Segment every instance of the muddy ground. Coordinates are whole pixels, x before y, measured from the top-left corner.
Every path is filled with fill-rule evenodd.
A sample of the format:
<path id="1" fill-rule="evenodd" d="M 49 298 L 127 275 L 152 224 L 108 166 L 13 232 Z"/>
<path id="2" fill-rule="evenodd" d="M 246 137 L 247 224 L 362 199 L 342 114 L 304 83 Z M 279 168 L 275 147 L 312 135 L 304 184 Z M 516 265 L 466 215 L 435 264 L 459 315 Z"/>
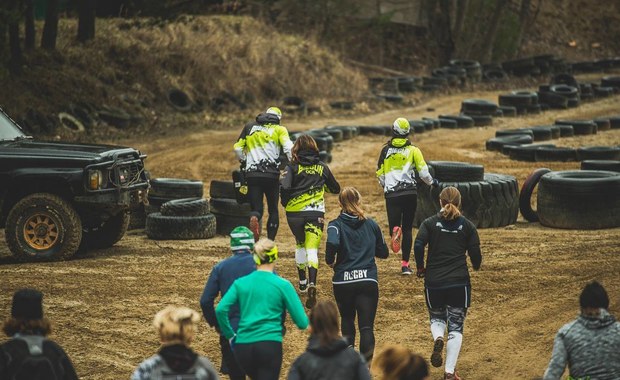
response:
<path id="1" fill-rule="evenodd" d="M 142 230 L 129 232 L 114 248 L 90 252 L 84 257 L 67 262 L 35 264 L 13 264 L 4 242 L 0 243 L 0 318 L 8 316 L 12 291 L 25 286 L 40 288 L 45 294 L 46 312 L 54 324 L 53 338 L 62 344 L 72 359 L 82 379 L 127 379 L 138 363 L 158 349 L 158 341 L 150 322 L 155 313 L 168 304 L 187 305 L 199 310 L 198 300 L 213 264 L 229 255 L 227 238 L 222 236 L 202 241 L 149 241 Z M 587 281 L 597 279 L 605 285 L 610 295 L 612 312 L 620 315 L 620 228 L 594 231 L 557 230 L 526 222 L 520 217 L 516 224 L 509 227 L 479 230 L 483 255 L 482 270 L 472 273 L 473 301 L 467 317 L 458 370 L 464 379 L 530 379 L 542 375 L 548 363 L 556 330 L 577 315 L 579 291 Z M 556 118 L 588 118 L 620 113 L 620 97 L 616 96 L 563 111 L 551 111 L 524 117 L 495 119 L 493 126 L 462 130 L 441 129 L 412 136 L 427 160 L 467 161 L 484 165 L 485 171 L 515 175 L 521 185 L 528 173 L 539 166 L 558 170 L 579 168 L 579 163 L 535 163 L 511 161 L 499 153 L 485 151 L 483 143 L 499 129 L 549 124 Z M 124 142 L 148 154 L 147 165 L 153 177 L 197 178 L 204 181 L 206 194 L 211 179 L 227 179 L 236 164 L 231 148 L 240 131 L 236 130 L 205 132 L 148 141 L 142 139 Z M 380 299 L 376 323 L 377 352 L 388 343 L 401 343 L 428 357 L 432 344 L 423 297 L 423 282 L 413 276 L 400 276 L 400 256 L 393 255 L 379 263 Z M 387 223 L 382 192 L 374 176 L 377 156 L 386 137 L 361 136 L 335 145 L 333 153 L 334 161 L 330 166 L 342 186 L 356 186 L 363 193 L 366 212 L 377 220 L 387 234 Z M 332 125 L 388 125 L 398 116 L 413 118 L 458 112 L 462 98 L 474 97 L 497 100 L 497 92 L 478 92 L 436 97 L 418 106 L 364 117 L 292 121 L 285 113 L 283 123 L 292 131 Z M 282 217 L 278 241 L 281 253 L 278 270 L 285 278 L 295 281 L 294 241 Z M 595 135 L 560 139 L 554 143 L 565 146 L 620 145 L 620 128 Z M 202 321 L 194 348 L 219 366 L 220 357 L 216 333 Z M 284 341 L 283 379 L 293 359 L 304 350 L 306 335 L 290 325 Z M 319 297 L 331 299 L 330 269 L 323 265 L 319 273 Z M 327 195 L 328 220 L 338 215 L 335 196 Z M 442 370 L 432 368 L 432 379 L 440 379 Z"/>

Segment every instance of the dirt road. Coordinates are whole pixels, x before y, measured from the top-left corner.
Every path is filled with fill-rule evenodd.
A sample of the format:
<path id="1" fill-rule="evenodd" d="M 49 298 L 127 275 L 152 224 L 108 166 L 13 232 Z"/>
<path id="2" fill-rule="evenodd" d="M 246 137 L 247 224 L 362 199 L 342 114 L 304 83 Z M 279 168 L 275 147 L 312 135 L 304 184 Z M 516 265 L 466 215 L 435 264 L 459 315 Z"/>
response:
<path id="1" fill-rule="evenodd" d="M 157 337 L 151 325 L 152 316 L 166 304 L 180 304 L 199 309 L 198 301 L 209 272 L 215 263 L 228 255 L 228 238 L 219 236 L 205 241 L 154 241 L 146 239 L 142 230 L 130 233 L 113 248 L 92 252 L 82 258 L 66 262 L 22 265 L 10 263 L 6 246 L 0 242 L 0 289 L 0 317 L 8 316 L 11 293 L 21 286 L 39 287 L 45 294 L 46 312 L 54 323 L 53 338 L 62 343 L 83 379 L 126 379 L 140 361 L 158 350 Z M 556 230 L 525 222 L 520 217 L 517 224 L 503 228 L 480 230 L 483 256 L 482 270 L 472 273 L 472 306 L 468 314 L 458 369 L 464 379 L 499 379 L 532 378 L 542 375 L 550 356 L 554 336 L 558 328 L 577 315 L 579 291 L 588 280 L 597 279 L 605 285 L 611 297 L 611 311 L 620 316 L 620 228 L 594 231 Z M 549 124 L 556 118 L 588 118 L 620 113 L 620 96 L 585 104 L 575 109 L 516 118 L 497 119 L 492 127 L 458 130 L 441 129 L 413 136 L 414 143 L 420 147 L 427 160 L 467 161 L 484 165 L 485 171 L 515 175 L 521 184 L 530 171 L 543 166 L 556 170 L 579 168 L 579 163 L 532 163 L 512 161 L 498 153 L 485 151 L 483 142 L 499 129 Z M 228 179 L 235 162 L 231 149 L 239 130 L 196 133 L 183 137 L 169 137 L 151 141 L 126 141 L 148 154 L 147 166 L 154 177 L 196 178 L 205 181 L 207 195 L 210 179 Z M 420 279 L 400 276 L 399 257 L 393 256 L 379 263 L 380 299 L 376 325 L 377 351 L 388 343 L 401 343 L 428 357 L 432 345 Z M 387 224 L 382 193 L 374 176 L 376 160 L 385 137 L 362 136 L 336 145 L 333 152 L 334 161 L 330 166 L 341 185 L 357 187 L 363 193 L 366 212 L 377 220 L 387 234 Z M 470 97 L 497 100 L 496 92 L 477 92 L 438 97 L 416 107 L 356 118 L 291 121 L 284 116 L 284 123 L 291 130 L 302 130 L 331 124 L 352 125 L 388 125 L 397 117 L 418 118 L 458 112 L 461 100 Z M 278 269 L 285 278 L 295 281 L 294 241 L 282 217 L 278 241 L 282 251 Z M 555 143 L 566 146 L 620 145 L 620 128 L 595 135 L 560 139 Z M 305 349 L 306 334 L 289 325 L 284 344 L 283 379 L 292 360 Z M 202 322 L 194 347 L 218 365 L 220 361 L 217 335 Z M 332 298 L 329 268 L 323 266 L 319 273 L 319 298 Z M 336 217 L 338 212 L 335 196 L 327 196 L 328 220 Z M 442 370 L 432 368 L 432 379 L 441 379 Z"/>

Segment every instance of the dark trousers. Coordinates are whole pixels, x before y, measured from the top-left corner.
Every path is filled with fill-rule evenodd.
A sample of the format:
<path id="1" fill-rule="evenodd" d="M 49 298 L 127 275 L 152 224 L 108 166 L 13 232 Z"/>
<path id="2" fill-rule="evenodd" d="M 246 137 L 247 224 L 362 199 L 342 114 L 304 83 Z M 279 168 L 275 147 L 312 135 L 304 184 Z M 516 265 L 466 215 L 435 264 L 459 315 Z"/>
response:
<path id="1" fill-rule="evenodd" d="M 279 197 L 279 178 L 247 177 L 248 195 L 252 212 L 257 216 L 260 222 L 264 213 L 263 198 L 264 196 L 267 200 L 268 213 L 267 228 L 267 237 L 272 240 L 275 240 L 279 225 L 278 205 Z"/>
<path id="2" fill-rule="evenodd" d="M 246 344 L 234 344 L 234 353 L 238 362 L 251 380 L 278 380 L 282 363 L 282 343 L 274 341 L 263 341 L 259 342 Z"/>
<path id="3" fill-rule="evenodd" d="M 347 340 L 349 344 L 354 345 L 356 332 L 355 327 L 355 317 L 357 316 L 360 333 L 360 350 L 369 364 L 373 356 L 375 343 L 374 330 L 374 322 L 377 309 L 379 293 L 377 283 L 373 281 L 361 281 L 347 284 L 334 284 L 333 287 L 334 294 L 341 317 L 341 328 L 342 334 Z"/>
<path id="4" fill-rule="evenodd" d="M 230 347 L 229 341 L 224 336 L 220 336 L 219 342 L 220 344 L 222 356 L 222 372 L 228 375 L 231 380 L 245 380 L 246 378 L 245 374 L 240 366 L 237 361 Z"/>
<path id="5" fill-rule="evenodd" d="M 390 237 L 392 233 L 394 226 L 400 226 L 402 231 L 402 261 L 409 261 L 412 248 L 412 234 L 413 222 L 417 206 L 417 194 L 408 194 L 404 195 L 386 198 L 386 205 L 389 227 Z"/>

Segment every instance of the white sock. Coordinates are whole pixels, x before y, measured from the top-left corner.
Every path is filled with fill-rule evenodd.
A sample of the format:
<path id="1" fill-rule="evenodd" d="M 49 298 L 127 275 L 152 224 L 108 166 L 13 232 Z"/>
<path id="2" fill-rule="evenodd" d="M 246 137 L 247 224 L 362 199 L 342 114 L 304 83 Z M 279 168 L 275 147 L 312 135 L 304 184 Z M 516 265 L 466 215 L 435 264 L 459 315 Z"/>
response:
<path id="1" fill-rule="evenodd" d="M 446 327 L 446 323 L 442 321 L 433 320 L 430 325 L 431 331 L 433 338 L 434 341 L 439 337 L 443 338 L 444 336 L 445 331 Z"/>
<path id="2" fill-rule="evenodd" d="M 309 266 L 316 268 L 318 268 L 318 249 L 310 248 L 306 248 L 307 258 L 307 260 L 309 264 Z"/>
<path id="3" fill-rule="evenodd" d="M 454 373 L 456 366 L 462 343 L 462 334 L 457 332 L 449 332 L 448 337 L 446 352 L 445 371 L 447 373 Z"/>
<path id="4" fill-rule="evenodd" d="M 304 266 L 307 262 L 306 253 L 306 251 L 304 247 L 297 247 L 295 253 L 295 260 L 297 265 L 304 264 Z"/>

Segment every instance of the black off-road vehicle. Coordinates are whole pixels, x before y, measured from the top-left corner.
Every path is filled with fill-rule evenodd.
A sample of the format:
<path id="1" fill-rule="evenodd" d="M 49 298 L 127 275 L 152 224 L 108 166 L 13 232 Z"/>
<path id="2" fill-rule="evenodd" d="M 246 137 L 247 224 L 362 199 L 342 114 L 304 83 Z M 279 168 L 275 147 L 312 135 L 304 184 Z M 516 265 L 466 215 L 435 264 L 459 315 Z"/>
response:
<path id="1" fill-rule="evenodd" d="M 5 227 L 5 235 L 8 246 L 15 257 L 24 261 L 62 260 L 72 257 L 76 252 L 91 248 L 109 247 L 121 239 L 126 232 L 129 221 L 129 211 L 145 201 L 149 184 L 147 174 L 144 169 L 145 155 L 134 149 L 114 146 L 32 141 L 32 137 L 25 135 L 18 125 L 0 108 L 0 227 Z"/>

